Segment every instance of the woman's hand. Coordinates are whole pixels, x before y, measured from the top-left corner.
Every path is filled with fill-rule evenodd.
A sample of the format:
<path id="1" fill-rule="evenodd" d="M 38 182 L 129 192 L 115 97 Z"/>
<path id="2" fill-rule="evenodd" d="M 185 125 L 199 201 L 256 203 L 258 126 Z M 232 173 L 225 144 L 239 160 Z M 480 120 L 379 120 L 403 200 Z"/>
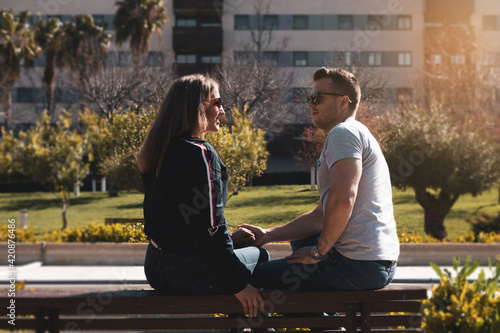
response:
<path id="1" fill-rule="evenodd" d="M 250 230 L 246 228 L 238 227 L 237 229 L 233 231 L 230 235 L 235 247 L 244 247 L 249 246 L 253 244 L 255 240 L 255 235 Z"/>
<path id="2" fill-rule="evenodd" d="M 254 241 L 250 245 L 257 246 L 261 246 L 266 244 L 269 242 L 268 238 L 266 234 L 266 230 L 263 229 L 259 227 L 247 224 L 243 224 L 243 225 L 238 226 L 238 228 L 246 229 L 253 233 L 254 237 Z"/>
<path id="3" fill-rule="evenodd" d="M 256 317 L 259 310 L 264 312 L 264 301 L 262 297 L 258 291 L 261 291 L 248 284 L 241 292 L 235 294 L 235 295 L 241 303 L 243 307 L 245 313 L 249 315 L 249 317 L 254 318 Z"/>

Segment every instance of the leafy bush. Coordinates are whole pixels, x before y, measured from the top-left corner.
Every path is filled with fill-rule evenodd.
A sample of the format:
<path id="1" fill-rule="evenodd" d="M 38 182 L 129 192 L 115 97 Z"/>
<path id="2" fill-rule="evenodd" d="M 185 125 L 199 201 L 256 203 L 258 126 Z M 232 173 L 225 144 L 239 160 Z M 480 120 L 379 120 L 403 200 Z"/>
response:
<path id="1" fill-rule="evenodd" d="M 144 227 L 142 223 L 130 224 L 97 225 L 93 223 L 85 228 L 69 228 L 65 230 L 55 230 L 45 235 L 43 240 L 50 242 L 115 242 L 138 243 L 144 243 L 148 241 L 144 233 Z"/>
<path id="2" fill-rule="evenodd" d="M 469 333 L 482 332 L 500 332 L 500 301 L 498 283 L 500 275 L 499 263 L 497 263 L 493 276 L 487 279 L 482 269 L 477 280 L 470 284 L 467 279 L 479 266 L 479 260 L 471 264 L 468 256 L 462 268 L 458 269 L 460 259 L 455 257 L 453 267 L 457 276 L 453 278 L 451 272 L 445 269 L 444 273 L 436 264 L 430 264 L 441 279 L 440 283 L 433 288 L 431 298 L 423 302 L 422 310 L 423 314 L 423 333 L 447 332 L 456 333 L 465 332 Z"/>
<path id="3" fill-rule="evenodd" d="M 14 241 L 17 242 L 29 243 L 33 243 L 37 241 L 37 238 L 35 234 L 33 229 L 29 229 L 17 228 L 15 230 L 15 237 Z M 8 230 L 9 230 L 7 225 L 0 225 L 0 242 L 6 242 L 10 239 Z"/>
<path id="4" fill-rule="evenodd" d="M 470 233 L 463 236 L 458 236 L 450 240 L 445 239 L 441 240 L 428 236 L 429 235 L 423 236 L 419 235 L 416 231 L 412 232 L 403 232 L 398 235 L 400 243 L 449 243 L 447 242 L 456 243 L 496 243 L 500 242 L 500 233 L 492 232 L 487 233 L 485 232 L 479 232 L 478 234 Z"/>
<path id="5" fill-rule="evenodd" d="M 227 169 L 229 180 L 228 184 L 230 196 L 238 193 L 240 189 L 246 185 L 249 177 L 257 177 L 261 175 L 266 168 L 268 153 L 266 149 L 265 133 L 262 130 L 254 128 L 252 122 L 247 116 L 246 109 L 241 112 L 234 107 L 231 112 L 232 118 L 232 124 L 229 126 L 225 125 L 220 127 L 220 130 L 216 133 L 210 133 L 206 135 L 206 140 L 213 145 Z"/>
<path id="6" fill-rule="evenodd" d="M 476 217 L 475 218 L 467 219 L 467 222 L 471 224 L 473 232 L 476 235 L 482 232 L 485 233 L 495 232 L 496 233 L 500 233 L 500 210 L 497 215 L 491 215 L 483 213 Z"/>

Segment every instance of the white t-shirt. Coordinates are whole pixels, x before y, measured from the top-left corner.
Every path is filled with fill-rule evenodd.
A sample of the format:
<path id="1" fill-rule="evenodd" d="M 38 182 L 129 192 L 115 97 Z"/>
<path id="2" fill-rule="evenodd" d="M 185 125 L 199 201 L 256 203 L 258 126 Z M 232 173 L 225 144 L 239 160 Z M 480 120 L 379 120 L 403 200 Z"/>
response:
<path id="1" fill-rule="evenodd" d="M 366 126 L 353 119 L 349 118 L 332 129 L 328 135 L 318 163 L 318 184 L 323 212 L 325 214 L 327 198 L 330 190 L 330 169 L 336 161 L 346 158 L 354 158 L 362 160 L 362 173 L 359 184 L 357 196 L 351 216 L 345 229 L 334 246 L 345 257 L 356 260 L 397 260 L 399 255 L 399 244 L 393 211 L 391 182 L 388 166 L 378 143 Z"/>

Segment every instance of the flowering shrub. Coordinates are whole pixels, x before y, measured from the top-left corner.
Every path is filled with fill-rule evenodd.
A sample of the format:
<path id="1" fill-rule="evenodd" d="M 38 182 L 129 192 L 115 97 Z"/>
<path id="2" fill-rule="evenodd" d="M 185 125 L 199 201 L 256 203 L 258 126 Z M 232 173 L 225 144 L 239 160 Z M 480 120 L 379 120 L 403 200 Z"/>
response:
<path id="1" fill-rule="evenodd" d="M 431 298 L 424 301 L 422 306 L 423 324 L 423 333 L 450 332 L 465 332 L 469 333 L 484 332 L 500 332 L 500 290 L 498 286 L 498 279 L 500 275 L 499 262 L 496 267 L 491 278 L 486 279 L 483 269 L 479 274 L 478 279 L 471 284 L 467 279 L 479 266 L 479 260 L 471 264 L 468 256 L 466 261 L 462 268 L 458 269 L 460 259 L 455 257 L 453 267 L 457 275 L 453 278 L 451 272 L 445 269 L 444 273 L 436 264 L 430 264 L 441 279 L 440 283 L 433 288 Z"/>
<path id="2" fill-rule="evenodd" d="M 97 225 L 92 223 L 88 227 L 82 228 L 69 228 L 62 231 L 60 230 L 55 230 L 45 235 L 43 240 L 50 242 L 115 242 L 138 243 L 144 243 L 148 241 L 144 233 L 144 227 L 142 223 L 130 224 Z"/>
<path id="3" fill-rule="evenodd" d="M 458 236 L 449 240 L 439 240 L 429 236 L 428 235 L 424 236 L 419 235 L 416 231 L 410 232 L 404 232 L 398 234 L 400 244 L 401 243 L 461 243 L 495 243 L 500 242 L 500 233 L 492 232 L 480 232 L 476 235 L 473 233 L 469 233 L 463 236 Z"/>
<path id="4" fill-rule="evenodd" d="M 16 241 L 14 242 L 19 242 L 32 243 L 37 241 L 37 237 L 34 233 L 33 229 L 30 229 L 16 228 L 14 233 L 16 238 L 12 240 Z M 0 242 L 6 242 L 10 239 L 9 237 L 8 226 L 6 225 L 0 225 Z"/>

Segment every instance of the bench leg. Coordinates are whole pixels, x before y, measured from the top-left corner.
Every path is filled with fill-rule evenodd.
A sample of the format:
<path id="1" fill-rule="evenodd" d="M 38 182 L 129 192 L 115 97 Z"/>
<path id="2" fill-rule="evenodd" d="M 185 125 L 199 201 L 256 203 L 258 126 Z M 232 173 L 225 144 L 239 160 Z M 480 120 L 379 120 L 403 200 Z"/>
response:
<path id="1" fill-rule="evenodd" d="M 360 304 L 361 320 L 361 331 L 362 333 L 366 333 L 371 332 L 370 321 L 370 313 L 369 304 L 364 302 Z"/>
<path id="2" fill-rule="evenodd" d="M 347 321 L 346 332 L 351 333 L 356 333 L 357 331 L 356 307 L 356 303 L 348 303 L 348 304 L 346 308 L 346 313 Z"/>
<path id="3" fill-rule="evenodd" d="M 36 333 L 44 333 L 45 331 L 45 313 L 44 309 L 38 309 L 35 315 L 35 329 Z"/>
<path id="4" fill-rule="evenodd" d="M 58 333 L 60 332 L 59 321 L 59 313 L 54 309 L 50 309 L 49 311 L 48 328 L 50 333 Z"/>

